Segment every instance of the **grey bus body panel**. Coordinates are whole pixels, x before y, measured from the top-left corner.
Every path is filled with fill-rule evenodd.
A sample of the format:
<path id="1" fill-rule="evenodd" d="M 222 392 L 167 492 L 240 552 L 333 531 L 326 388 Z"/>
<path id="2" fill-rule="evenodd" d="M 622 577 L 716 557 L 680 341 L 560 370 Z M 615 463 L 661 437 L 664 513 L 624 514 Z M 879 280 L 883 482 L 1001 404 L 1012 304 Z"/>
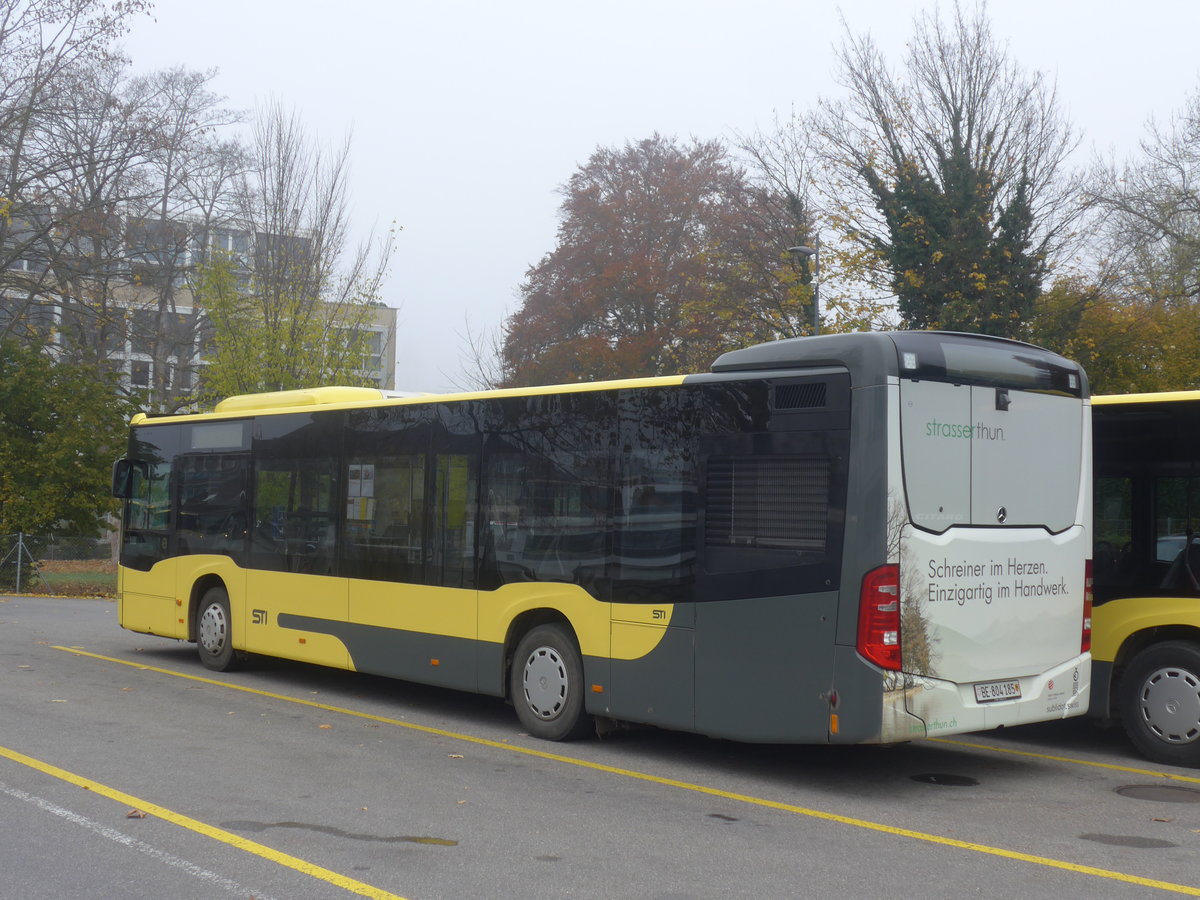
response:
<path id="1" fill-rule="evenodd" d="M 464 690 L 497 693 L 479 684 L 476 649 L 481 643 L 476 640 L 282 613 L 278 618 L 279 627 L 313 633 L 328 634 L 340 640 L 346 646 L 355 671 Z"/>
<path id="2" fill-rule="evenodd" d="M 747 741 L 820 743 L 827 740 L 830 705 L 833 687 L 833 638 L 837 617 L 838 593 L 832 592 L 698 604 L 696 638 L 696 731 L 717 737 L 737 737 Z"/>
<path id="3" fill-rule="evenodd" d="M 884 690 L 884 677 L 881 671 L 862 658 L 853 645 L 847 646 L 839 644 L 834 647 L 833 671 L 837 702 L 835 710 L 838 716 L 838 733 L 829 737 L 832 743 L 853 743 L 876 742 L 880 740 L 884 708 L 882 701 Z M 925 735 L 923 729 L 915 736 L 919 737 Z"/>
<path id="4" fill-rule="evenodd" d="M 849 476 L 846 516 L 847 528 L 853 531 L 856 538 L 843 544 L 841 591 L 843 598 L 843 614 L 838 621 L 836 643 L 853 649 L 857 643 L 858 603 L 862 575 L 889 561 L 887 534 L 889 507 L 887 412 L 889 399 L 887 385 L 872 385 L 851 391 L 851 434 L 857 436 L 850 444 Z"/>
<path id="5" fill-rule="evenodd" d="M 696 628 L 669 626 L 660 644 L 643 659 L 610 661 L 610 687 L 602 704 L 593 698 L 588 711 L 631 722 L 643 722 L 715 736 L 754 742 L 794 742 L 821 743 L 828 740 L 828 716 L 832 688 L 833 638 L 837 607 L 837 592 L 694 604 Z M 679 672 L 695 671 L 694 680 L 679 677 Z"/>
<path id="6" fill-rule="evenodd" d="M 695 646 L 695 632 L 693 628 L 668 626 L 661 641 L 647 656 L 633 660 L 610 660 L 609 688 L 595 707 L 589 704 L 589 711 L 624 721 L 643 723 L 649 722 L 666 727 L 686 731 L 695 731 L 695 699 L 693 679 L 679 677 L 681 672 L 691 672 L 694 664 Z"/>
<path id="7" fill-rule="evenodd" d="M 759 374 L 764 370 L 804 368 L 827 366 L 844 368 L 852 373 L 855 387 L 885 383 L 887 378 L 898 374 L 896 346 L 886 333 L 859 333 L 855 334 L 836 334 L 788 339 L 729 352 L 719 356 L 711 368 L 716 374 L 737 372 Z"/>

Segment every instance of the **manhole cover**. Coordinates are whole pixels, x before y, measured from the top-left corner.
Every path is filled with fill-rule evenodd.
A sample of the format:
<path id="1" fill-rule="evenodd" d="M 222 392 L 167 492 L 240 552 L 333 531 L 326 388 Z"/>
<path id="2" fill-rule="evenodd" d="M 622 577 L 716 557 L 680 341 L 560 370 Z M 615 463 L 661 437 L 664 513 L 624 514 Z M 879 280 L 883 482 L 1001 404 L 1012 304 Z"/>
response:
<path id="1" fill-rule="evenodd" d="M 1116 789 L 1116 793 L 1122 796 L 1137 799 L 1157 802 L 1180 803 L 1200 803 L 1200 790 L 1180 786 L 1157 784 L 1148 785 L 1128 785 Z"/>
<path id="2" fill-rule="evenodd" d="M 912 780 L 922 783 L 933 784 L 943 786 L 976 786 L 980 783 L 975 779 L 968 776 L 938 773 L 911 775 Z"/>

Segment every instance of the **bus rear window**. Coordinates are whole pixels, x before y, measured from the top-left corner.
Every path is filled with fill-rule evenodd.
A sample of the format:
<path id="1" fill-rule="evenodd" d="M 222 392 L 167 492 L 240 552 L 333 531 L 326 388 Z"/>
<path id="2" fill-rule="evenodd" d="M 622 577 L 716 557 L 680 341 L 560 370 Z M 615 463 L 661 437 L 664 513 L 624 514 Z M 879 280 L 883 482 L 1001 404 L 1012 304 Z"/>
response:
<path id="1" fill-rule="evenodd" d="M 952 336 L 923 334 L 918 341 L 907 335 L 896 335 L 902 377 L 908 378 L 1023 390 L 1050 392 L 1079 397 L 1083 397 L 1084 381 L 1077 365 L 1050 352 L 1002 339 L 986 342 L 973 335 L 969 342 Z"/>

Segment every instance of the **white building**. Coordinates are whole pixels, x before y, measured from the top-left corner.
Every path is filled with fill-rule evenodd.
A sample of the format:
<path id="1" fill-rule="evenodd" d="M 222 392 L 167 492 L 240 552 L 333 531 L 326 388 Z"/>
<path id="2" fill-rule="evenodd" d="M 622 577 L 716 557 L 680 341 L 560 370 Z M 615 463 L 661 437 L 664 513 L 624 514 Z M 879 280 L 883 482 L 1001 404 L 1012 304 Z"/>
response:
<path id="1" fill-rule="evenodd" d="M 211 345 L 211 330 L 188 285 L 197 265 L 217 251 L 235 260 L 242 277 L 248 284 L 252 261 L 274 254 L 304 255 L 309 241 L 303 237 L 280 238 L 236 228 L 206 228 L 194 223 L 127 220 L 108 224 L 103 237 L 65 254 L 60 251 L 53 264 L 31 239 L 22 254 L 9 253 L 0 288 L 0 334 L 39 340 L 65 352 L 74 347 L 84 347 L 118 373 L 126 390 L 160 392 L 152 405 L 163 410 L 183 403 L 193 391 Z M 393 389 L 396 354 L 396 309 L 372 305 L 368 325 L 369 355 L 365 374 L 381 389 Z M 19 222 L 9 229 L 9 248 L 22 237 Z"/>

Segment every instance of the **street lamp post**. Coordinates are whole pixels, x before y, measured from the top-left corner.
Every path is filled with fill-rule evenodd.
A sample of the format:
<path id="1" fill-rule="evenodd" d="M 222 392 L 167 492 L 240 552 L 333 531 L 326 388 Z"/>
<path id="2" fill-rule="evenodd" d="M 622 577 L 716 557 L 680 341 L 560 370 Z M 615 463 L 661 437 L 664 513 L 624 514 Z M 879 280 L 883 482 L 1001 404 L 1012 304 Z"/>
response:
<path id="1" fill-rule="evenodd" d="M 820 275 L 820 237 L 819 232 L 815 237 L 814 246 L 801 245 L 788 248 L 788 252 L 795 257 L 802 256 L 813 259 L 814 266 L 813 283 L 813 335 L 820 335 L 820 301 L 819 297 Z"/>

